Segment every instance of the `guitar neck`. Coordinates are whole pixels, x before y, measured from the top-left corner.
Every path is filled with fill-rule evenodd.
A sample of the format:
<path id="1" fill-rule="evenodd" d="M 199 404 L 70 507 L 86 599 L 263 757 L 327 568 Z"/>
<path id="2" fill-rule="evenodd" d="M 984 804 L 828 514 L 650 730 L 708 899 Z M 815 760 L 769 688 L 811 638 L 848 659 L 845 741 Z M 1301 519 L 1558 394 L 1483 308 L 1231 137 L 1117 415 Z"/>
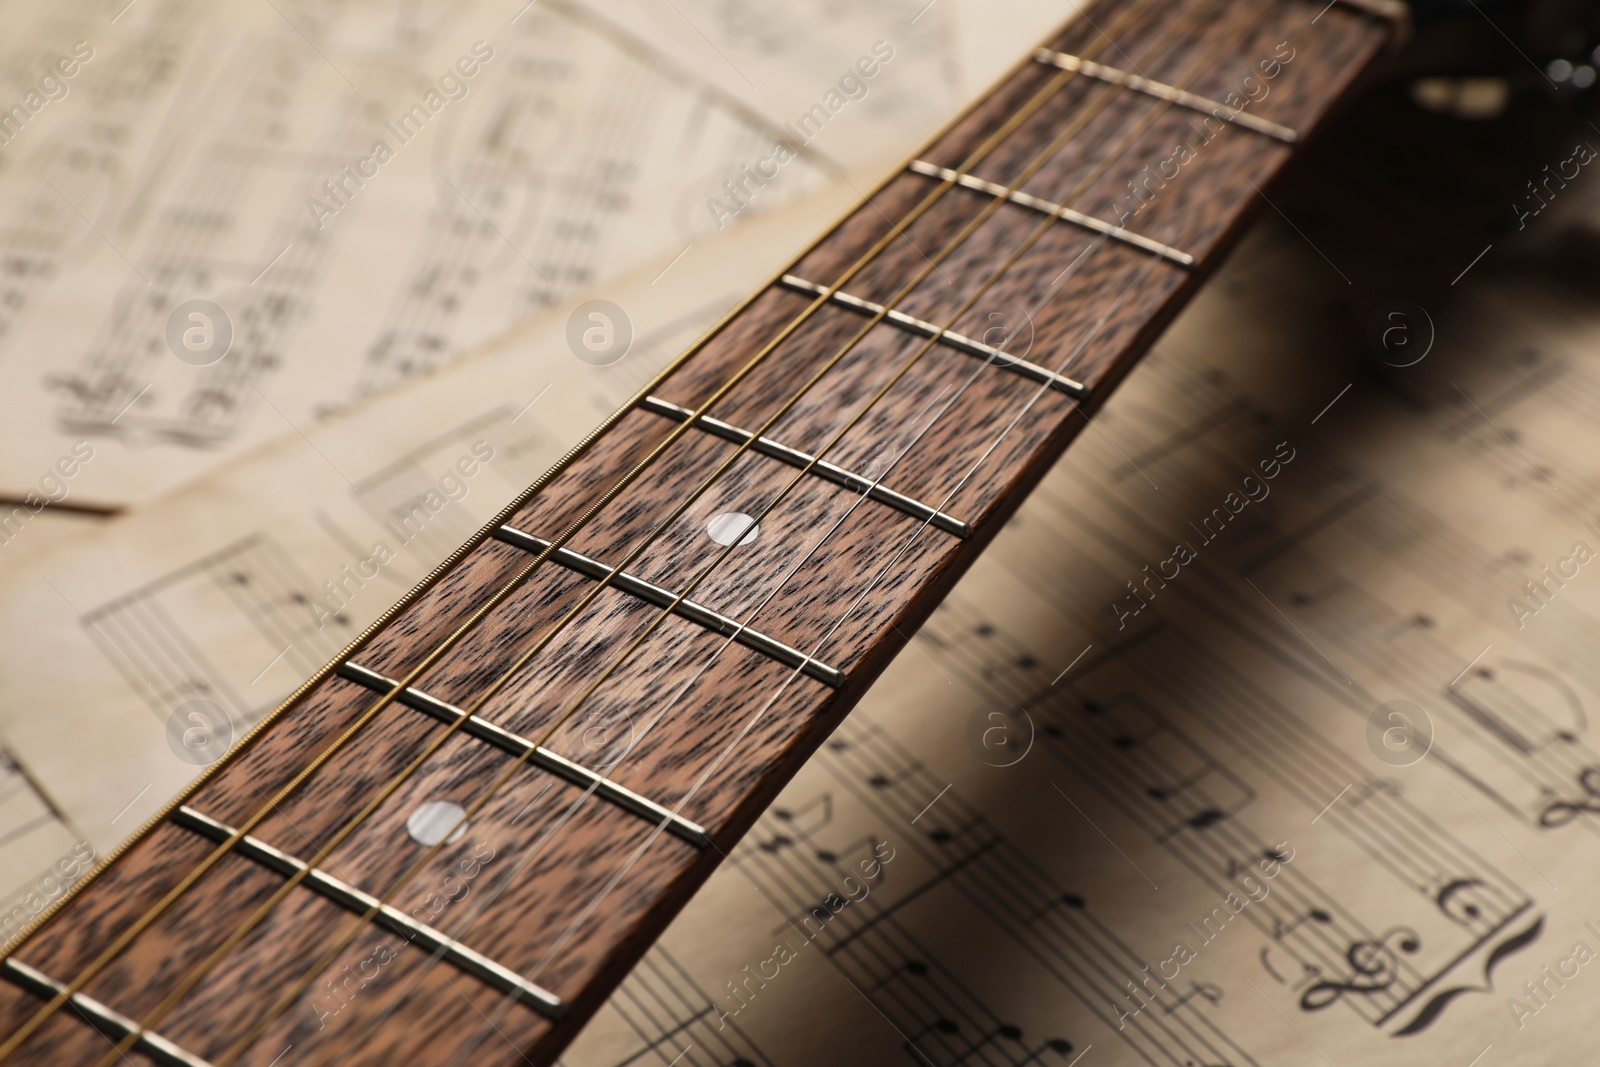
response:
<path id="1" fill-rule="evenodd" d="M 14 941 L 0 970 L 0 1060 L 18 1063 L 270 1064 L 292 1046 L 293 1063 L 549 1063 L 874 680 L 1214 266 L 1295 150 L 1393 33 L 1383 0 L 1104 0 L 1055 35 L 508 507 Z"/>

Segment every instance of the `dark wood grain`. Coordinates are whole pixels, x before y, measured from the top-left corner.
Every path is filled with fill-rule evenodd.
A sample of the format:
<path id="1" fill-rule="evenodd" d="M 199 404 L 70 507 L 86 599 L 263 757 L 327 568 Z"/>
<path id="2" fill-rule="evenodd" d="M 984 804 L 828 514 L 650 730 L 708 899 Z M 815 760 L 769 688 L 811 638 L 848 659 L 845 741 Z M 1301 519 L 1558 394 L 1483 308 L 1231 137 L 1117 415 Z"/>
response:
<path id="1" fill-rule="evenodd" d="M 142 1019 L 237 929 L 249 933 L 153 1027 L 201 1058 L 222 1059 L 241 1041 L 242 1063 L 266 1065 L 292 1043 L 295 1063 L 444 1063 L 466 1045 L 474 1063 L 548 1063 L 869 686 L 1224 253 L 1292 153 L 1283 144 L 1140 94 L 1027 61 L 920 155 L 955 166 L 1052 81 L 1065 82 L 973 171 L 1175 245 L 1197 257 L 1192 270 L 1023 207 L 907 171 L 892 176 L 790 269 L 829 284 L 933 193 L 939 196 L 844 288 L 884 302 L 918 276 L 900 309 L 981 340 L 1015 330 L 1007 350 L 1085 383 L 1079 400 L 894 326 L 769 285 L 646 390 L 689 409 L 706 404 L 798 316 L 807 316 L 708 412 L 856 471 L 972 524 L 965 540 L 784 464 L 642 409 L 627 410 L 555 468 L 340 656 L 465 708 L 707 828 L 716 847 L 700 848 L 595 794 L 397 702 L 384 707 L 254 829 L 254 836 L 301 858 L 331 848 L 321 868 L 508 966 L 562 998 L 567 1013 L 555 1022 L 299 885 L 259 922 L 250 918 L 285 878 L 240 855 L 226 855 L 83 988 L 118 1011 Z M 1099 27 L 1129 22 L 1112 51 L 1087 22 L 1071 25 L 1049 43 L 1225 100 L 1264 59 L 1294 51 L 1249 111 L 1308 134 L 1386 40 L 1386 30 L 1343 8 L 1290 0 L 1179 0 L 1131 20 L 1129 0 L 1110 0 L 1093 11 Z M 70 893 L 14 951 L 15 958 L 67 982 L 178 885 L 214 846 L 162 816 Z M 322 672 L 181 800 L 228 825 L 241 825 L 374 707 L 380 695 Z M 501 522 L 547 539 L 571 534 L 568 547 L 691 598 L 845 672 L 838 689 L 571 570 L 490 538 Z M 25 1039 L 15 1063 L 96 1063 L 112 1045 L 67 1010 Z M 461 838 L 430 852 L 406 831 L 409 815 L 431 800 L 455 803 L 472 814 Z M 761 518 L 755 540 L 727 551 L 706 533 L 712 518 L 732 511 Z M 42 1001 L 0 985 L 0 1035 L 15 1033 Z M 655 462 L 579 529 L 568 528 L 628 473 L 675 435 Z M 1147 176 L 1181 144 L 1192 153 L 1170 180 Z M 1147 183 L 1136 213 L 1123 214 L 1134 181 Z M 399 781 L 362 823 L 350 817 Z M 1079 134 L 1040 160 L 1043 150 L 1079 125 Z"/>

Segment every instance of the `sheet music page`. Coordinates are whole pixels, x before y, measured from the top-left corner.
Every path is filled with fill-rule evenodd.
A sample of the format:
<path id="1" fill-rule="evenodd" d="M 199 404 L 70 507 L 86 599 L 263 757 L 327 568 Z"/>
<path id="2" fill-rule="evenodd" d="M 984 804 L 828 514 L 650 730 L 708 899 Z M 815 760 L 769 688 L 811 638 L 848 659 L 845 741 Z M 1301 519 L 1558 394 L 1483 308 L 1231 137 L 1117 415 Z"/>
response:
<path id="1" fill-rule="evenodd" d="M 302 432 L 319 418 L 475 348 L 519 320 L 707 241 L 712 235 L 845 180 L 864 187 L 997 74 L 953 44 L 957 5 L 894 0 L 850 6 L 842 18 L 824 1 L 664 7 L 670 33 L 621 4 L 470 2 L 462 4 L 291 3 L 71 0 L 18 13 L 0 78 L 9 102 L 45 85 L 44 105 L 17 128 L 0 128 L 0 257 L 0 497 L 22 499 L 54 461 L 81 441 L 96 452 L 70 489 L 75 500 L 107 506 L 144 502 L 269 439 Z M 1016 20 L 998 54 L 1008 61 L 1064 16 L 1057 5 L 1008 3 L 1033 17 Z M 845 109 L 805 123 L 800 115 L 838 89 L 848 79 Z M 860 58 L 871 59 L 872 78 L 853 73 Z M 794 151 L 773 161 L 780 140 Z"/>

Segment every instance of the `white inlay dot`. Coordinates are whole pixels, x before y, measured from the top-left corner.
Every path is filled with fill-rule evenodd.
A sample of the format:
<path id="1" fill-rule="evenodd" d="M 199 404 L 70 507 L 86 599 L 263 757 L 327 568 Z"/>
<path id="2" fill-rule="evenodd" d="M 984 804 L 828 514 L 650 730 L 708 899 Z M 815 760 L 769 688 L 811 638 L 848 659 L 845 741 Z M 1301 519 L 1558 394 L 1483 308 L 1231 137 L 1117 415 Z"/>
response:
<path id="1" fill-rule="evenodd" d="M 750 544 L 756 540 L 760 532 L 759 526 L 751 516 L 736 511 L 715 515 L 707 525 L 707 534 L 712 540 L 720 545 L 729 546 L 737 542 L 740 547 Z"/>
<path id="2" fill-rule="evenodd" d="M 427 848 L 443 843 L 453 843 L 461 838 L 466 831 L 465 809 L 455 803 L 446 801 L 431 801 L 418 806 L 407 819 L 406 828 L 413 840 Z"/>

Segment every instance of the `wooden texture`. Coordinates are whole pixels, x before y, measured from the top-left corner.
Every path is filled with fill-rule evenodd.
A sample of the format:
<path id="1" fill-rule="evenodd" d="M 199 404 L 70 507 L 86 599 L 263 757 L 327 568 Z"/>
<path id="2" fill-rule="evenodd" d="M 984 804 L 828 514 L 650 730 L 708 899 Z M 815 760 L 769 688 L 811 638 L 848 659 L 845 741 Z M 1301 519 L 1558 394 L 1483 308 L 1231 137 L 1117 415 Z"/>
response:
<path id="1" fill-rule="evenodd" d="M 868 476 L 973 525 L 966 540 L 659 414 L 628 409 L 531 489 L 341 656 L 480 715 L 706 827 L 716 844 L 702 850 L 592 793 L 392 701 L 252 829 L 253 836 L 304 860 L 331 848 L 320 868 L 494 959 L 563 999 L 565 1017 L 552 1021 L 298 884 L 259 921 L 252 917 L 285 878 L 229 853 L 164 911 L 152 910 L 215 846 L 161 816 L 84 882 L 14 950 L 15 958 L 67 983 L 143 916 L 151 921 L 82 991 L 134 1019 L 145 1019 L 236 929 L 249 932 L 150 1028 L 204 1061 L 267 1064 L 292 1043 L 295 1063 L 447 1062 L 463 1046 L 481 1064 L 548 1063 L 876 677 L 1219 258 L 1291 153 L 1283 144 L 1142 94 L 1028 61 L 924 150 L 921 159 L 954 168 L 1047 84 L 1063 83 L 972 172 L 1010 185 L 1067 129 L 1077 133 L 1022 180 L 1023 190 L 1114 222 L 1125 212 L 1127 228 L 1194 254 L 1193 271 L 983 192 L 950 187 L 843 288 L 882 303 L 923 274 L 897 308 L 987 342 L 1012 332 L 1007 350 L 1086 384 L 1081 401 L 859 312 L 769 285 L 647 391 L 691 410 L 708 401 L 792 321 L 807 317 L 707 413 Z M 1344 8 L 1286 0 L 1182 0 L 1130 21 L 1107 58 L 1219 100 L 1266 87 L 1249 112 L 1308 133 L 1386 40 L 1386 29 Z M 373 709 L 381 695 L 330 675 L 331 665 L 190 789 L 183 803 L 239 827 Z M 568 537 L 567 547 L 683 594 L 847 673 L 835 689 L 626 594 L 546 562 L 506 595 L 536 557 L 488 538 L 499 522 L 553 540 L 674 433 L 680 435 L 630 485 Z M 831 283 L 941 184 L 902 170 L 790 268 L 812 282 Z M 12 1062 L 55 1065 L 115 1058 L 111 1043 L 65 1009 L 22 1040 Z M 464 835 L 430 855 L 405 829 L 419 805 L 440 800 L 473 811 Z M 761 517 L 754 540 L 728 548 L 706 534 L 709 522 L 728 512 Z M 0 984 L 0 1035 L 16 1034 L 42 1000 Z M 1081 22 L 1048 44 L 1074 54 L 1105 48 Z M 359 826 L 349 820 L 399 775 L 404 779 Z M 1097 25 L 1112 25 L 1127 0 L 1095 8 Z"/>

